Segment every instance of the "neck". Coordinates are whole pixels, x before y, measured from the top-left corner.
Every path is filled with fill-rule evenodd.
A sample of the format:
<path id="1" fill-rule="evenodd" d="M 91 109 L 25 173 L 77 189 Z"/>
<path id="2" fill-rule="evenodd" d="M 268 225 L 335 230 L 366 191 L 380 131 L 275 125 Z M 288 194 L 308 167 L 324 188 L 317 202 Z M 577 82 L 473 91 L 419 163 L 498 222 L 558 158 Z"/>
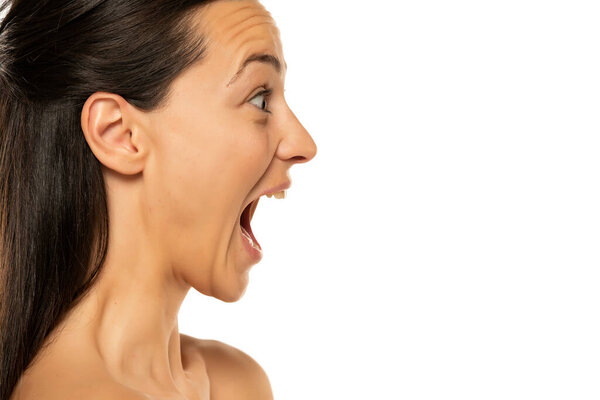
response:
<path id="1" fill-rule="evenodd" d="M 162 393 L 172 392 L 182 388 L 186 383 L 178 326 L 178 311 L 191 286 L 174 273 L 168 254 L 161 247 L 161 234 L 150 225 L 141 212 L 130 212 L 136 209 L 122 198 L 118 199 L 113 198 L 109 203 L 110 222 L 107 254 L 97 280 L 86 297 L 69 314 L 67 330 L 73 333 L 63 343 L 83 341 L 82 351 L 93 351 L 113 379 L 135 388 Z"/>
<path id="2" fill-rule="evenodd" d="M 128 251 L 132 248 L 125 238 L 121 238 L 111 233 L 111 238 L 106 259 L 96 283 L 88 295 L 76 309 L 72 321 L 80 326 L 73 331 L 79 334 L 83 331 L 101 358 L 107 371 L 118 380 L 131 387 L 142 386 L 145 390 L 170 391 L 178 389 L 183 385 L 186 378 L 182 361 L 177 314 L 190 286 L 164 271 L 171 271 L 160 263 L 160 259 L 149 249 L 138 249 L 134 252 Z"/>
<path id="3" fill-rule="evenodd" d="M 187 290 L 173 281 L 156 279 L 157 274 L 149 274 L 147 268 L 129 276 L 119 272 L 119 279 L 115 281 L 109 279 L 99 285 L 95 303 L 99 306 L 90 315 L 96 316 L 91 333 L 101 357 L 112 375 L 121 377 L 126 381 L 155 382 L 158 386 L 169 388 L 185 377 L 181 354 L 177 315 Z M 120 266 L 105 264 L 108 270 Z"/>

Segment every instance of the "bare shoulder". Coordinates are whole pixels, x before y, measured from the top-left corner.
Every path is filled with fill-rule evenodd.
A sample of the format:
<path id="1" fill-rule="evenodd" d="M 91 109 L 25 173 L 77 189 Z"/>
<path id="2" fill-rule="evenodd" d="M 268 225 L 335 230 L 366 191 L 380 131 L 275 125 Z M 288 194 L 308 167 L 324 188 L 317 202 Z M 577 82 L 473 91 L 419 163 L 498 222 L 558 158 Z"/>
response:
<path id="1" fill-rule="evenodd" d="M 122 385 L 106 380 L 85 380 L 90 383 L 79 382 L 66 385 L 58 380 L 53 386 L 48 382 L 43 382 L 42 384 L 22 390 L 17 390 L 10 399 L 13 400 L 30 400 L 42 398 L 46 400 L 80 399 L 93 400 L 104 400 L 108 399 L 115 400 L 151 400 L 151 398 L 139 392 Z"/>
<path id="2" fill-rule="evenodd" d="M 80 365 L 74 366 L 66 366 L 62 363 L 49 363 L 45 365 L 37 364 L 22 375 L 12 395 L 9 400 L 35 400 L 39 399 L 50 400 L 80 399 L 95 400 L 151 400 L 150 398 L 139 392 L 113 381 L 110 377 L 97 368 L 87 368 Z"/>
<path id="3" fill-rule="evenodd" d="M 69 398 L 77 399 L 98 400 L 104 400 L 108 399 L 115 400 L 149 400 L 153 399 L 139 392 L 122 385 L 114 383 L 106 383 L 95 387 L 88 387 L 76 393 L 73 393 Z"/>
<path id="4" fill-rule="evenodd" d="M 211 400 L 226 400 L 230 399 L 247 400 L 273 400 L 272 389 L 267 374 L 257 361 L 241 350 L 217 340 L 198 339 L 184 334 L 180 334 L 182 344 L 192 348 L 202 357 L 210 382 L 210 388 Z"/>

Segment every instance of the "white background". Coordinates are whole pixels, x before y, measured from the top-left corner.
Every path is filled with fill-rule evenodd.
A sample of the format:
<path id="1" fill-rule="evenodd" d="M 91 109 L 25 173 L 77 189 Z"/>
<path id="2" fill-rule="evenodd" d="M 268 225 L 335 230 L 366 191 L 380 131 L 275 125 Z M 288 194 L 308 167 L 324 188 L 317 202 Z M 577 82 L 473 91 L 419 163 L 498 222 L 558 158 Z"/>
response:
<path id="1" fill-rule="evenodd" d="M 265 253 L 262 261 L 252 269 L 247 294 L 236 303 L 224 303 L 191 290 L 180 311 L 180 331 L 197 337 L 218 339 L 244 350 L 261 364 L 269 376 L 276 400 L 337 399 L 599 399 L 600 395 L 600 18 L 597 2 L 572 0 L 435 1 L 261 0 L 279 24 L 288 68 L 286 99 L 319 146 L 315 160 L 291 168 L 293 184 L 285 200 L 262 198 L 252 225 Z"/>
<path id="2" fill-rule="evenodd" d="M 268 374 L 277 400 L 336 399 L 599 399 L 600 395 L 600 19 L 596 1 L 426 1 L 261 0 L 280 28 L 287 64 L 286 99 L 319 146 L 315 160 L 291 168 L 292 186 L 285 200 L 262 198 L 252 225 L 265 254 L 262 261 L 253 267 L 246 295 L 236 303 L 224 303 L 191 290 L 180 311 L 180 331 L 197 337 L 217 339 L 242 349 L 259 362 Z"/>

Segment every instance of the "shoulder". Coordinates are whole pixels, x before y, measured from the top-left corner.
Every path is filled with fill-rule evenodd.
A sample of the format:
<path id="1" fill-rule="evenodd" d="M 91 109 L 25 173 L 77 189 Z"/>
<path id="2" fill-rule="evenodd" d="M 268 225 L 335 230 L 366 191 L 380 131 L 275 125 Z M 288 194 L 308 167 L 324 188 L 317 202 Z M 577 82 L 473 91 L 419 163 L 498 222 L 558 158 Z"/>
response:
<path id="1" fill-rule="evenodd" d="M 182 349 L 184 341 L 187 347 L 192 347 L 203 360 L 210 383 L 211 399 L 217 400 L 226 399 L 253 400 L 273 400 L 273 395 L 269 379 L 263 368 L 251 357 L 241 350 L 217 340 L 198 339 L 181 333 Z"/>
<path id="2" fill-rule="evenodd" d="M 141 393 L 116 382 L 100 368 L 87 365 L 67 363 L 47 359 L 42 362 L 38 359 L 36 363 L 32 364 L 21 376 L 9 400 L 34 400 L 38 399 L 51 400 L 79 399 L 94 400 L 149 400 L 149 398 Z"/>
<path id="3" fill-rule="evenodd" d="M 139 392 L 120 384 L 103 379 L 101 380 L 94 380 L 90 379 L 75 383 L 65 384 L 65 382 L 58 379 L 53 386 L 50 382 L 43 382 L 39 385 L 25 389 L 15 390 L 10 400 L 30 400 L 42 398 L 46 400 L 80 399 L 93 400 L 104 400 L 108 399 L 115 400 L 150 400 L 150 398 Z"/>
<path id="4" fill-rule="evenodd" d="M 129 388 L 123 385 L 111 382 L 99 385 L 95 387 L 86 387 L 77 393 L 71 392 L 69 398 L 75 399 L 100 400 L 104 400 L 108 399 L 115 400 L 148 400 L 151 398 L 138 391 Z"/>

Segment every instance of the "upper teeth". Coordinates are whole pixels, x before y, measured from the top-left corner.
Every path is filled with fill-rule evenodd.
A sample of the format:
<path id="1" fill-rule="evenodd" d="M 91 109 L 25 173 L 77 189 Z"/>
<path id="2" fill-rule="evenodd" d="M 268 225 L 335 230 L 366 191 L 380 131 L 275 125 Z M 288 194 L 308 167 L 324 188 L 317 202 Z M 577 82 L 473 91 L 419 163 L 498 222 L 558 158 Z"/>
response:
<path id="1" fill-rule="evenodd" d="M 267 194 L 267 197 L 271 198 L 273 196 L 278 199 L 284 199 L 286 196 L 286 191 L 285 190 L 271 194 Z"/>

